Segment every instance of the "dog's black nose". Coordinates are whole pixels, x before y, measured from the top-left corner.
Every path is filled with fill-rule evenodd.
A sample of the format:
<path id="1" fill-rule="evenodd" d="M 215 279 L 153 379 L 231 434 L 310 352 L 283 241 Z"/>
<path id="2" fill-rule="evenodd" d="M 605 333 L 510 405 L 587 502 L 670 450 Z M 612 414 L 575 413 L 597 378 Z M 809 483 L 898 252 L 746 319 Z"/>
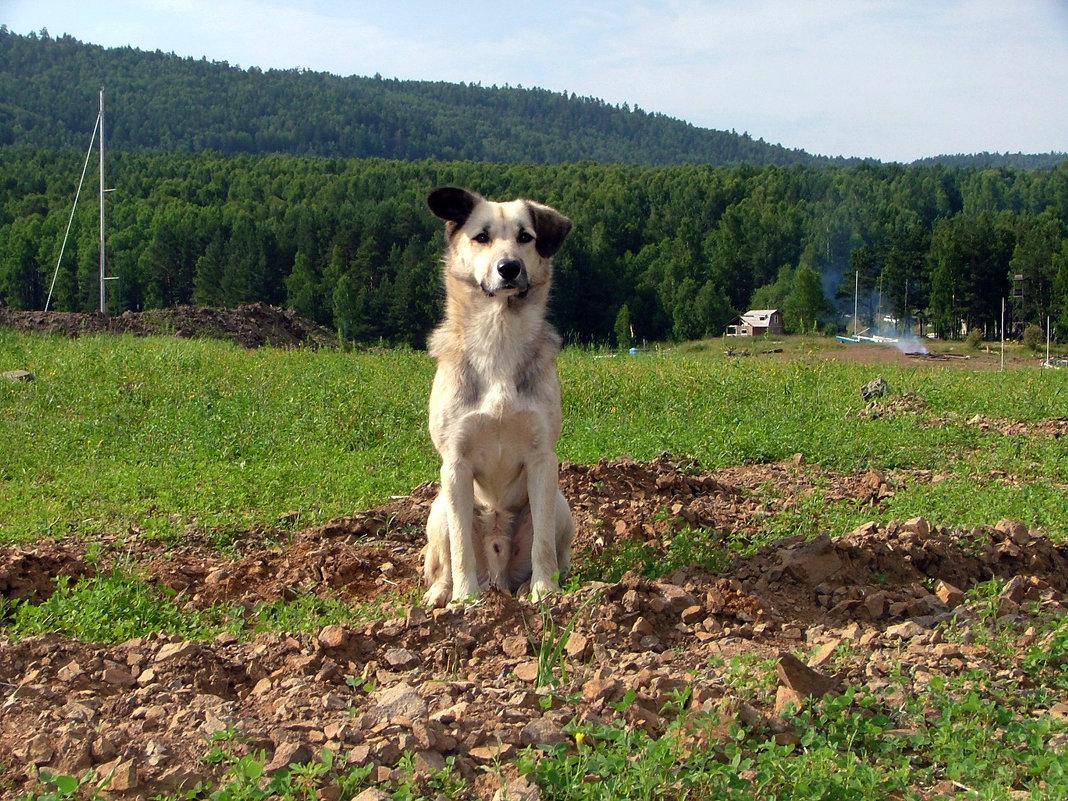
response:
<path id="1" fill-rule="evenodd" d="M 522 270 L 522 263 L 517 259 L 502 259 L 497 263 L 496 268 L 500 277 L 506 281 L 514 281 L 520 274 Z"/>

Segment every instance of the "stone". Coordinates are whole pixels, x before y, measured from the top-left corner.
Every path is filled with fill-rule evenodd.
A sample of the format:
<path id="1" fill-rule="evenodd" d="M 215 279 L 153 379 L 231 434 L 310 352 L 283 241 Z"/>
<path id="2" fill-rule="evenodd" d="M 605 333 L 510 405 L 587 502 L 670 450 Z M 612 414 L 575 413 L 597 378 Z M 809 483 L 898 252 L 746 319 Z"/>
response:
<path id="1" fill-rule="evenodd" d="M 996 524 L 995 529 L 1004 534 L 1016 544 L 1022 546 L 1027 546 L 1031 541 L 1031 537 L 1025 524 L 1018 521 L 1003 519 Z"/>
<path id="2" fill-rule="evenodd" d="M 91 754 L 94 762 L 101 763 L 110 763 L 116 759 L 119 755 L 118 749 L 112 739 L 108 734 L 103 734 L 94 738 L 91 747 Z"/>
<path id="3" fill-rule="evenodd" d="M 554 745 L 566 741 L 567 736 L 559 725 L 549 718 L 543 717 L 532 720 L 520 731 L 520 742 L 523 746 Z"/>
<path id="4" fill-rule="evenodd" d="M 56 750 L 58 758 L 52 763 L 59 771 L 69 774 L 80 774 L 92 766 L 92 742 L 93 736 L 80 727 L 76 734 L 72 731 L 63 735 L 58 744 Z"/>
<path id="5" fill-rule="evenodd" d="M 902 526 L 903 531 L 911 532 L 922 538 L 928 537 L 931 532 L 931 527 L 929 521 L 922 517 L 916 517 L 905 522 Z"/>
<path id="6" fill-rule="evenodd" d="M 807 666 L 796 657 L 788 653 L 781 653 L 776 668 L 776 673 L 783 685 L 803 697 L 822 697 L 836 688 L 839 684 L 834 678 Z"/>
<path id="7" fill-rule="evenodd" d="M 623 695 L 623 684 L 618 678 L 596 676 L 585 682 L 582 689 L 583 697 L 587 702 L 606 701 L 614 701 Z"/>
<path id="8" fill-rule="evenodd" d="M 672 614 L 678 614 L 684 609 L 696 604 L 695 597 L 681 587 L 671 584 L 658 582 L 653 585 L 659 596 L 657 599 L 663 607 L 662 611 Z"/>
<path id="9" fill-rule="evenodd" d="M 624 716 L 630 724 L 644 730 L 651 735 L 658 735 L 661 724 L 660 719 L 656 712 L 646 707 L 639 703 L 633 703 L 624 710 Z"/>
<path id="10" fill-rule="evenodd" d="M 133 687 L 137 683 L 129 670 L 119 666 L 109 666 L 103 671 L 102 678 L 105 683 L 125 688 Z"/>
<path id="11" fill-rule="evenodd" d="M 84 675 L 84 671 L 76 661 L 72 660 L 62 667 L 57 673 L 57 678 L 64 683 L 69 683 L 73 682 Z"/>
<path id="12" fill-rule="evenodd" d="M 136 684 L 143 687 L 155 683 L 157 676 L 156 671 L 151 668 L 147 668 L 139 673 Z"/>
<path id="13" fill-rule="evenodd" d="M 407 721 L 425 718 L 427 714 L 427 706 L 416 690 L 406 683 L 402 682 L 392 687 L 380 690 L 373 695 L 374 708 L 373 712 L 381 721 L 389 722 L 401 719 Z"/>
<path id="14" fill-rule="evenodd" d="M 924 629 L 920 625 L 913 621 L 906 621 L 906 622 L 888 627 L 885 632 L 886 639 L 892 639 L 909 640 L 924 633 Z"/>
<path id="15" fill-rule="evenodd" d="M 385 655 L 386 662 L 394 669 L 404 671 L 410 670 L 418 666 L 421 662 L 420 657 L 416 654 L 409 650 L 401 648 L 395 648 L 387 651 Z"/>
<path id="16" fill-rule="evenodd" d="M 522 775 L 507 781 L 494 794 L 492 801 L 541 801 L 542 796 L 538 785 L 527 775 Z"/>
<path id="17" fill-rule="evenodd" d="M 347 634 L 344 628 L 339 625 L 329 625 L 320 630 L 317 640 L 324 649 L 335 649 L 342 648 L 345 644 L 347 640 Z"/>
<path id="18" fill-rule="evenodd" d="M 270 774 L 295 764 L 300 765 L 309 763 L 315 758 L 309 747 L 303 743 L 292 741 L 285 741 L 277 745 L 272 759 L 265 765 L 264 770 Z"/>
<path id="19" fill-rule="evenodd" d="M 639 617 L 634 623 L 631 630 L 631 635 L 633 639 L 639 639 L 644 636 L 653 634 L 654 629 L 649 620 L 644 617 Z"/>
<path id="20" fill-rule="evenodd" d="M 103 781 L 103 785 L 106 789 L 116 792 L 124 792 L 135 790 L 139 784 L 136 762 L 131 759 L 125 761 L 120 758 L 111 763 L 102 765 L 96 769 L 96 775 Z"/>
<path id="21" fill-rule="evenodd" d="M 883 396 L 889 392 L 889 386 L 886 380 L 882 378 L 878 378 L 863 385 L 860 389 L 861 395 L 865 401 L 869 401 L 874 398 Z"/>
<path id="22" fill-rule="evenodd" d="M 864 600 L 864 606 L 873 621 L 882 619 L 886 614 L 888 606 L 888 600 L 886 592 L 882 591 L 877 591 L 867 596 Z"/>
<path id="23" fill-rule="evenodd" d="M 347 761 L 349 765 L 356 765 L 365 766 L 373 760 L 373 752 L 371 748 L 368 744 L 359 744 L 349 751 Z"/>
<path id="24" fill-rule="evenodd" d="M 703 620 L 705 616 L 705 612 L 704 608 L 698 605 L 691 605 L 683 610 L 680 615 L 682 623 L 690 626 L 695 625 Z"/>
<path id="25" fill-rule="evenodd" d="M 163 790 L 176 790 L 183 789 L 188 790 L 199 785 L 205 785 L 213 778 L 204 768 L 184 764 L 172 766 L 161 773 L 155 783 Z"/>
<path id="26" fill-rule="evenodd" d="M 813 540 L 782 552 L 782 568 L 784 572 L 799 580 L 815 585 L 825 581 L 840 571 L 842 567 L 842 561 L 829 536 L 823 535 Z"/>
<path id="27" fill-rule="evenodd" d="M 414 773 L 417 777 L 427 777 L 444 770 L 446 766 L 446 762 L 445 758 L 441 753 L 431 750 L 422 750 L 415 753 L 412 760 L 412 766 Z"/>
<path id="28" fill-rule="evenodd" d="M 43 734 L 38 734 L 29 739 L 26 746 L 24 755 L 20 755 L 21 758 L 35 765 L 43 765 L 48 764 L 52 760 L 55 753 L 55 749 L 49 737 Z"/>
<path id="29" fill-rule="evenodd" d="M 199 650 L 197 643 L 190 641 L 183 641 L 176 643 L 168 643 L 163 645 L 157 653 L 154 661 L 157 663 L 162 663 L 170 661 L 181 661 L 189 658 Z"/>
<path id="30" fill-rule="evenodd" d="M 12 370 L 3 372 L 2 376 L 9 381 L 14 382 L 32 381 L 35 379 L 35 375 L 31 372 L 24 370 Z"/>
<path id="31" fill-rule="evenodd" d="M 521 681 L 533 683 L 537 680 L 539 673 L 539 663 L 535 660 L 531 660 L 517 665 L 514 669 L 514 675 Z"/>
<path id="32" fill-rule="evenodd" d="M 160 740 L 150 740 L 144 750 L 146 762 L 153 767 L 158 767 L 167 763 L 171 756 L 171 750 L 167 743 Z"/>
<path id="33" fill-rule="evenodd" d="M 511 759 L 517 752 L 516 746 L 509 743 L 498 742 L 471 748 L 468 753 L 469 757 L 477 762 L 488 763 L 506 762 Z"/>
<path id="34" fill-rule="evenodd" d="M 823 666 L 828 663 L 835 651 L 842 642 L 842 640 L 837 638 L 829 641 L 821 646 L 809 662 L 809 667 L 815 669 Z"/>
<path id="35" fill-rule="evenodd" d="M 572 632 L 565 647 L 565 652 L 570 659 L 577 661 L 582 661 L 589 657 L 592 650 L 592 644 L 590 640 L 586 635 L 576 632 Z"/>
<path id="36" fill-rule="evenodd" d="M 876 534 L 879 529 L 879 524 L 875 521 L 869 521 L 860 525 L 849 534 L 849 538 L 854 539 L 862 539 L 870 537 Z"/>
<path id="37" fill-rule="evenodd" d="M 1018 575 L 1009 580 L 999 594 L 999 600 L 1002 602 L 1008 601 L 1014 604 L 1019 604 L 1032 595 L 1037 599 L 1037 593 L 1033 593 L 1031 583 L 1024 577 Z"/>
<path id="38" fill-rule="evenodd" d="M 804 698 L 801 694 L 781 684 L 777 689 L 773 711 L 774 715 L 780 717 L 792 709 L 795 713 L 800 710 L 802 706 Z"/>
<path id="39" fill-rule="evenodd" d="M 466 701 L 461 701 L 456 704 L 444 709 L 434 712 L 430 717 L 431 722 L 446 725 L 450 724 L 459 719 L 463 719 L 467 712 L 469 705 Z"/>
<path id="40" fill-rule="evenodd" d="M 935 585 L 934 590 L 935 595 L 948 609 L 954 609 L 963 601 L 965 594 L 962 590 L 943 580 L 938 580 Z"/>
<path id="41" fill-rule="evenodd" d="M 505 655 L 511 658 L 517 659 L 525 657 L 529 655 L 531 651 L 531 645 L 527 637 L 520 635 L 513 635 L 503 639 L 502 644 L 502 649 Z"/>

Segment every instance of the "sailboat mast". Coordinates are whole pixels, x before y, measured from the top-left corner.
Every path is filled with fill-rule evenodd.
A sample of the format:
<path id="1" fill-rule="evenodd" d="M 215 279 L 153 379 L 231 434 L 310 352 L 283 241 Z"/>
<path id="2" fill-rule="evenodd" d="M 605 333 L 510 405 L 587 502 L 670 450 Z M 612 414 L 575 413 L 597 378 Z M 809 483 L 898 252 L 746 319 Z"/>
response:
<path id="1" fill-rule="evenodd" d="M 99 96 L 99 171 L 100 175 L 99 186 L 99 270 L 100 274 L 99 287 L 99 309 L 102 314 L 106 314 L 106 296 L 105 291 L 106 271 L 105 248 L 105 145 L 104 130 L 104 92 L 101 88 Z"/>

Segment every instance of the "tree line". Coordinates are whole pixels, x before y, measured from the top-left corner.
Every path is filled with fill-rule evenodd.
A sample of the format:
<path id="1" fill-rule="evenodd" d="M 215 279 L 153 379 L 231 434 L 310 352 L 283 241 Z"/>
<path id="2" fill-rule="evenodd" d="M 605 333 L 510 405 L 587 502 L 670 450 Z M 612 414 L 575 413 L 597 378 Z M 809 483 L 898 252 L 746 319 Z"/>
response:
<path id="1" fill-rule="evenodd" d="M 789 330 L 839 329 L 857 305 L 861 328 L 891 323 L 956 338 L 975 328 L 992 337 L 999 332 L 1002 299 L 1009 299 L 1011 324 L 1054 322 L 1059 337 L 1068 339 L 1068 161 L 1049 171 L 865 164 L 847 167 L 555 165 L 119 152 L 108 161 L 108 247 L 110 312 L 190 304 L 232 306 L 254 301 L 290 306 L 353 341 L 407 343 L 420 348 L 440 314 L 440 226 L 423 205 L 427 190 L 442 183 L 466 186 L 498 200 L 524 195 L 554 205 L 574 219 L 575 228 L 557 257 L 551 313 L 570 342 L 629 340 L 681 340 L 721 334 L 733 316 L 750 308 L 784 308 Z M 84 154 L 71 150 L 0 148 L 0 302 L 12 308 L 41 309 L 48 295 Z M 53 289 L 52 309 L 93 310 L 98 302 L 98 249 L 94 186 L 86 188 Z"/>
<path id="2" fill-rule="evenodd" d="M 129 48 L 106 48 L 82 43 L 70 36 L 52 37 L 47 31 L 22 37 L 0 26 L 0 145 L 83 147 L 93 127 L 99 89 L 106 89 L 110 146 L 115 150 L 212 151 L 228 155 L 281 153 L 322 157 L 460 160 L 537 163 L 592 161 L 661 165 L 680 163 L 740 164 L 847 163 L 814 156 L 733 132 L 704 129 L 661 115 L 560 91 L 334 75 L 304 70 L 264 70 Z"/>

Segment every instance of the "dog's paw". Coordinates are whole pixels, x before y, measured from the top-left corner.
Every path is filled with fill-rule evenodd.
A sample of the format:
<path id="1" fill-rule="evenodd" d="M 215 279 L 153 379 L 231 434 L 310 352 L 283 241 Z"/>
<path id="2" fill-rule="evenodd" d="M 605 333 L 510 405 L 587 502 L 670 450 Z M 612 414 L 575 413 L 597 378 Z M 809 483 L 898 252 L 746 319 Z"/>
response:
<path id="1" fill-rule="evenodd" d="M 424 606 L 432 609 L 445 607 L 449 601 L 451 593 L 451 589 L 447 583 L 437 582 L 430 587 L 423 597 L 422 601 Z"/>
<path id="2" fill-rule="evenodd" d="M 538 580 L 530 582 L 530 600 L 536 603 L 544 600 L 553 595 L 559 594 L 560 590 L 557 582 L 550 580 Z"/>
<path id="3" fill-rule="evenodd" d="M 481 591 L 477 581 L 466 582 L 464 581 L 455 582 L 453 587 L 451 601 L 454 604 L 461 604 L 469 602 L 480 595 Z"/>

